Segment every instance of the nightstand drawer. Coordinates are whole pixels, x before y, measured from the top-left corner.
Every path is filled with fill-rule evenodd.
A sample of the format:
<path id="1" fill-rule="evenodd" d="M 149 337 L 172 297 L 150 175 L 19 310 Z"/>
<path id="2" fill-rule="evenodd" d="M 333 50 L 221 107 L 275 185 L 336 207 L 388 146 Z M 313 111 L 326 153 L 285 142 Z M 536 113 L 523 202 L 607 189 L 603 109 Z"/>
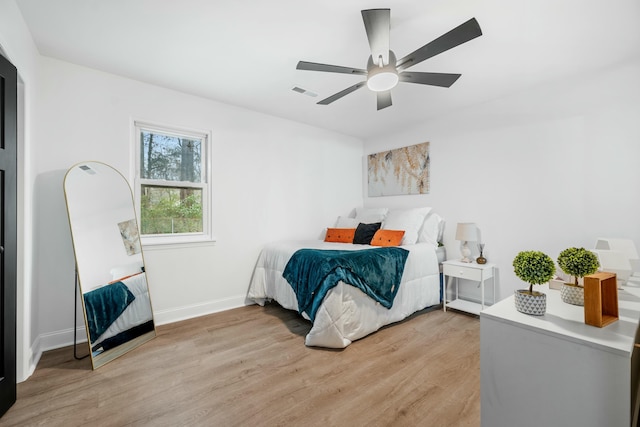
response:
<path id="1" fill-rule="evenodd" d="M 454 265 L 450 265 L 445 263 L 443 266 L 443 274 L 447 276 L 455 277 L 465 279 L 477 281 L 482 281 L 482 270 L 480 269 L 463 266 Z"/>

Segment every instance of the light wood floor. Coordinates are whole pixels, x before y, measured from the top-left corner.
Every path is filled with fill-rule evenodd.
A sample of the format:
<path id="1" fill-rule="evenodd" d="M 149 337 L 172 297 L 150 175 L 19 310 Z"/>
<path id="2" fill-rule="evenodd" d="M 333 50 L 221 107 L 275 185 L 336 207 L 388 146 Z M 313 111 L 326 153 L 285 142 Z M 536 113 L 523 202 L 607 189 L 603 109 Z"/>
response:
<path id="1" fill-rule="evenodd" d="M 250 306 L 159 327 L 157 338 L 93 372 L 89 360 L 75 361 L 71 347 L 45 353 L 32 377 L 18 385 L 18 401 L 0 421 L 4 426 L 225 426 L 480 426 L 479 322 L 477 318 L 449 311 L 425 310 L 400 323 L 382 329 L 340 351 L 306 347 L 303 340 L 311 325 L 296 314 L 271 303 L 267 307 Z"/>

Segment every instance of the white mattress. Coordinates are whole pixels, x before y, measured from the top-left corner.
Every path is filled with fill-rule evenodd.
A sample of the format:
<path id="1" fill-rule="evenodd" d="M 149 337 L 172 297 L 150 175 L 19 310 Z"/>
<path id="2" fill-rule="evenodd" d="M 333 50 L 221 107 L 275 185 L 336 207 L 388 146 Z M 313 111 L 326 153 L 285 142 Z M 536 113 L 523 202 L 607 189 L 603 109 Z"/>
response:
<path id="1" fill-rule="evenodd" d="M 369 334 L 388 324 L 402 320 L 415 312 L 440 302 L 440 284 L 438 263 L 435 246 L 428 243 L 414 244 L 401 247 L 410 251 L 406 262 L 401 284 L 391 309 L 387 309 L 355 287 L 341 282 L 329 291 L 317 312 L 315 321 L 305 340 L 306 346 L 317 346 L 335 348 L 344 348 L 352 342 Z M 257 262 L 248 292 L 248 297 L 262 306 L 268 300 L 275 300 L 285 308 L 298 311 L 296 296 L 288 282 L 281 276 L 290 257 L 296 250 L 304 248 L 324 249 L 361 250 L 372 246 L 338 243 L 329 243 L 319 240 L 311 241 L 286 241 L 269 244 L 262 251 Z"/>

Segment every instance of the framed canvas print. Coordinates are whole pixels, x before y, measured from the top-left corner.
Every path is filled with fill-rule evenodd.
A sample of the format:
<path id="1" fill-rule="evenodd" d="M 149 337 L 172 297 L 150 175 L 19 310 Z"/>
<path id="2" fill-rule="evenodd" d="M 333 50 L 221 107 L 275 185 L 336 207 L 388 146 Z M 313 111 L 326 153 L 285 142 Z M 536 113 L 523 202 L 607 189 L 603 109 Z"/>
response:
<path id="1" fill-rule="evenodd" d="M 419 144 L 368 155 L 368 197 L 396 195 L 428 194 L 430 185 L 430 173 L 429 141 Z"/>

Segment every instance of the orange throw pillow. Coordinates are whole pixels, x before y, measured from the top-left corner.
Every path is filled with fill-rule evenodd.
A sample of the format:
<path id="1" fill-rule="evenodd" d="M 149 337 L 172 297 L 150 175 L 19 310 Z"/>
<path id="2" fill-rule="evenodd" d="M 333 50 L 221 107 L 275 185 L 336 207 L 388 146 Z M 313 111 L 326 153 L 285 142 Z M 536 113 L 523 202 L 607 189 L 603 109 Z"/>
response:
<path id="1" fill-rule="evenodd" d="M 324 241 L 327 242 L 349 243 L 353 243 L 353 241 L 356 229 L 354 228 L 327 228 L 326 236 Z"/>
<path id="2" fill-rule="evenodd" d="M 375 234 L 371 241 L 370 245 L 375 246 L 399 246 L 405 233 L 405 230 L 393 230 L 379 229 Z"/>

